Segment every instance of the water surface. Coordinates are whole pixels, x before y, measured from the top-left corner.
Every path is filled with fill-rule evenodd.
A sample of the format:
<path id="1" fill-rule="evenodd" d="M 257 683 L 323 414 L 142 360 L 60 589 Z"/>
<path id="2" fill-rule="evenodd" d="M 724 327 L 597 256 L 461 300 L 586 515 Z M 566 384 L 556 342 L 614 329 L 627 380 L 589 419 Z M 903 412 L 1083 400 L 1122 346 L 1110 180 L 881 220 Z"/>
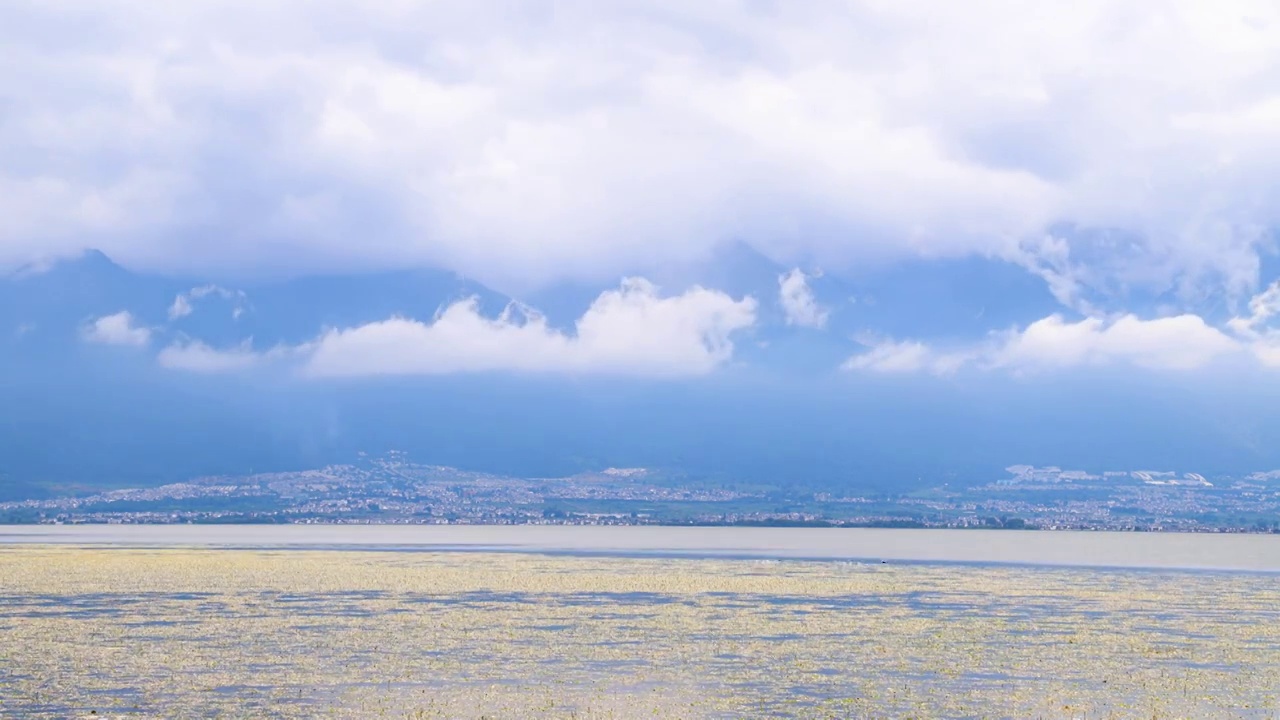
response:
<path id="1" fill-rule="evenodd" d="M 0 717 L 562 718 L 921 717 L 978 718 L 1273 718 L 1280 712 L 1280 577 L 1269 573 L 901 563 L 418 551 L 83 547 L 25 544 L 0 549 Z"/>
<path id="2" fill-rule="evenodd" d="M 326 548 L 432 550 L 711 557 L 791 558 L 902 562 L 995 563 L 1060 566 L 1232 570 L 1280 572 L 1280 535 L 978 530 L 798 528 L 565 526 L 374 525 L 146 525 L 0 526 L 0 548 L 7 544 L 57 544 L 147 547 Z"/>

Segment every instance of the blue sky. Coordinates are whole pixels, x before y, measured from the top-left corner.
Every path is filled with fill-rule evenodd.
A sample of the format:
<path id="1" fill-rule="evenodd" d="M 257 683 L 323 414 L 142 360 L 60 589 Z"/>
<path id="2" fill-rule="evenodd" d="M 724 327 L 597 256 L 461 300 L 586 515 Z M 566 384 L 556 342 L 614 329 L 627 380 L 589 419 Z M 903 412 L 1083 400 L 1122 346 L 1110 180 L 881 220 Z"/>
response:
<path id="1" fill-rule="evenodd" d="M 170 372 L 229 376 L 274 367 L 301 381 L 478 373 L 681 381 L 749 370 L 973 388 L 1100 373 L 1170 388 L 1268 381 L 1280 368 L 1280 293 L 1276 230 L 1280 208 L 1280 6 L 1266 1 L 1038 2 L 634 2 L 221 2 L 64 4 L 18 0 L 0 11 L 0 268 L 29 277 L 95 247 L 139 277 L 173 280 L 145 304 L 104 299 L 65 327 L 85 346 L 126 349 Z M 273 286 L 307 277 L 402 272 L 430 268 L 466 279 L 426 305 L 367 304 L 367 288 L 324 298 L 365 312 L 300 315 L 288 333 L 264 330 Z M 43 321 L 23 314 L 13 295 L 11 346 Z"/>

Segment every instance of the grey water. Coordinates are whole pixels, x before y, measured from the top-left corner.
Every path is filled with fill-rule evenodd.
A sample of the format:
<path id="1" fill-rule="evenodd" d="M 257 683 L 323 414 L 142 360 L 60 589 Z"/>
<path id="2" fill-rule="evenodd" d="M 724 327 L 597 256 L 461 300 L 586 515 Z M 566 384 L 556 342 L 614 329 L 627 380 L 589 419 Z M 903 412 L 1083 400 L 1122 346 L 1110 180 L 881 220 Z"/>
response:
<path id="1" fill-rule="evenodd" d="M 0 526 L 0 548 L 21 544 L 139 547 L 193 547 L 267 549 L 320 549 L 511 552 L 635 556 L 735 557 L 896 562 L 1003 564 L 1148 569 L 1175 569 L 1280 572 L 1280 535 L 1245 534 L 974 530 L 615 526 L 353 525 L 294 525 L 40 525 Z"/>

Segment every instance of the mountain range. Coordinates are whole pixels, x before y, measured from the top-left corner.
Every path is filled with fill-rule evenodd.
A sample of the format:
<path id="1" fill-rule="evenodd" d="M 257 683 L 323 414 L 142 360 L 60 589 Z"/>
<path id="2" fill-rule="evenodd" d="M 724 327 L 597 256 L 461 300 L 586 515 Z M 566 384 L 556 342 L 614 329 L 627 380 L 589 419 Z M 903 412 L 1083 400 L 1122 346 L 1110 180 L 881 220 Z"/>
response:
<path id="1" fill-rule="evenodd" d="M 577 319 L 614 283 L 558 285 L 516 297 L 442 269 L 236 280 L 208 277 L 173 277 L 129 271 L 98 251 L 0 277 L 0 497 L 18 497 L 77 487 L 158 483 L 211 474 L 297 469 L 348 461 L 358 452 L 408 451 L 416 461 L 524 476 L 564 475 L 612 466 L 673 468 L 685 473 L 787 484 L 889 492 L 956 480 L 989 480 L 1013 463 L 1228 473 L 1280 467 L 1280 437 L 1270 389 L 1223 395 L 1223 387 L 1161 382 L 1111 367 L 1049 377 L 868 375 L 841 371 L 841 362 L 859 349 L 858 338 L 923 335 L 933 340 L 963 339 L 1053 312 L 1057 304 L 1042 282 L 1019 267 L 987 259 L 923 260 L 837 276 L 810 271 L 805 277 L 815 306 L 823 309 L 821 328 L 796 325 L 780 297 L 780 283 L 791 270 L 739 244 L 696 266 L 676 267 L 649 279 L 671 294 L 699 285 L 755 302 L 755 323 L 732 333 L 732 357 L 711 372 L 672 377 L 484 371 L 311 378 L 292 365 L 252 361 L 306 347 L 325 333 L 401 317 L 427 323 L 452 304 L 473 299 L 477 313 L 492 320 L 513 307 L 571 339 Z M 208 350 L 221 363 L 205 366 L 164 360 L 171 349 Z"/>

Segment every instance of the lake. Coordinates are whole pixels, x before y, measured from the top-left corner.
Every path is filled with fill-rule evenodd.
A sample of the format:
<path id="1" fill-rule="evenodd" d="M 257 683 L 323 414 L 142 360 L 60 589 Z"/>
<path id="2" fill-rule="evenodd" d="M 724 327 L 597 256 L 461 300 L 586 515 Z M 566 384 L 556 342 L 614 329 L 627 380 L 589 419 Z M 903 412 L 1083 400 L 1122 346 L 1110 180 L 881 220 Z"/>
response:
<path id="1" fill-rule="evenodd" d="M 328 526 L 27 526 L 0 528 L 0 717 L 565 718 L 911 717 L 1088 718 L 1276 717 L 1280 710 L 1280 580 L 1274 536 L 888 530 L 700 528 Z"/>
<path id="2" fill-rule="evenodd" d="M 989 563 L 1128 568 L 1206 569 L 1280 572 L 1280 535 L 979 530 L 701 527 L 398 525 L 298 525 L 152 525 L 0 526 L 0 545 L 33 543 L 86 545 L 239 547 L 244 548 L 352 548 L 420 550 L 455 550 L 622 555 L 785 558 L 964 563 Z"/>

